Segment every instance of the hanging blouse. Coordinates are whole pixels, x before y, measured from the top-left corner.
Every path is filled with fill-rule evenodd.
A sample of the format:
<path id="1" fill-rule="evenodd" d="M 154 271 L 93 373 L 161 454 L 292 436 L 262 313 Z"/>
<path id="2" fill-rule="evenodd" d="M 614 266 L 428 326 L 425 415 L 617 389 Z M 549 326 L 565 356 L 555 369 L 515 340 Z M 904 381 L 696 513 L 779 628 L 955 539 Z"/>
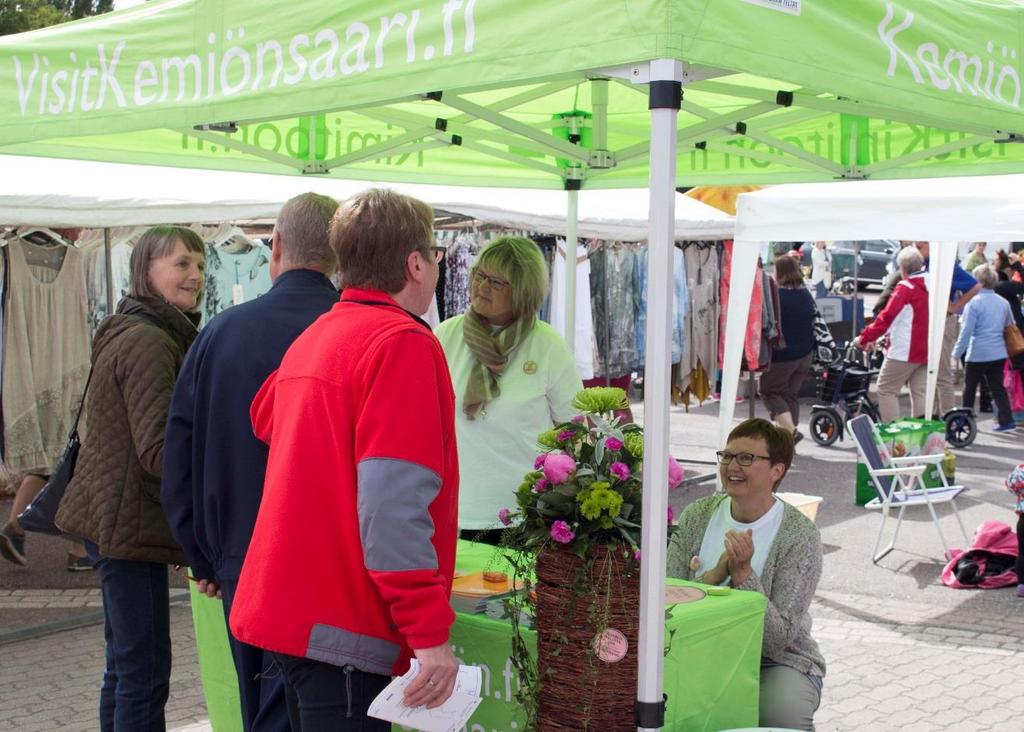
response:
<path id="1" fill-rule="evenodd" d="M 595 340 L 590 290 L 590 263 L 588 258 L 577 262 L 576 271 L 575 342 L 575 355 L 577 367 L 582 380 L 594 378 Z M 551 325 L 560 333 L 564 334 L 566 319 L 566 282 L 565 241 L 559 238 L 552 275 L 550 306 Z M 577 258 L 587 255 L 587 246 L 577 246 Z"/>
<path id="2" fill-rule="evenodd" d="M 445 307 L 444 320 L 465 312 L 470 303 L 470 272 L 483 243 L 483 239 L 477 232 L 462 232 L 455 235 L 453 243 L 449 245 L 445 260 L 446 265 L 445 278 Z"/>
<path id="3" fill-rule="evenodd" d="M 108 315 L 107 284 L 105 253 L 103 246 L 93 248 L 87 255 L 86 279 L 90 332 L 94 334 L 101 321 Z M 124 241 L 111 246 L 111 259 L 113 279 L 112 284 L 112 300 L 115 306 L 130 290 L 130 261 L 132 246 L 131 241 Z"/>
<path id="4" fill-rule="evenodd" d="M 54 246 L 53 256 L 63 255 L 58 270 L 44 265 L 30 266 L 25 250 L 32 250 L 33 259 L 51 255 L 33 244 L 17 239 L 8 244 L 8 288 L 4 321 L 2 391 L 4 426 L 4 460 L 14 472 L 50 473 L 63 451 L 69 428 L 81 400 L 90 360 L 90 346 L 83 255 L 73 247 Z"/>
<path id="5" fill-rule="evenodd" d="M 637 358 L 635 332 L 637 319 L 636 314 L 640 303 L 639 278 L 636 252 L 624 245 L 617 243 L 606 243 L 590 255 L 591 268 L 590 279 L 594 326 L 599 357 L 595 375 L 614 377 L 629 375 Z"/>
<path id="6" fill-rule="evenodd" d="M 236 254 L 208 243 L 206 247 L 206 280 L 204 300 L 202 306 L 202 326 L 219 313 L 236 304 L 251 301 L 270 290 L 272 283 L 269 267 L 271 254 L 270 249 L 261 243 L 251 242 L 251 246 L 246 250 Z M 238 303 L 235 296 L 236 291 L 239 297 Z"/>
<path id="7" fill-rule="evenodd" d="M 682 251 L 673 246 L 673 288 L 670 295 L 673 307 L 671 334 L 671 364 L 677 364 L 681 361 L 687 341 L 686 318 L 690 311 L 690 298 L 686 280 L 686 269 Z M 638 291 L 635 321 L 635 358 L 634 365 L 636 369 L 644 369 L 646 354 L 647 290 L 649 249 L 645 246 L 637 255 L 636 268 L 636 278 Z"/>

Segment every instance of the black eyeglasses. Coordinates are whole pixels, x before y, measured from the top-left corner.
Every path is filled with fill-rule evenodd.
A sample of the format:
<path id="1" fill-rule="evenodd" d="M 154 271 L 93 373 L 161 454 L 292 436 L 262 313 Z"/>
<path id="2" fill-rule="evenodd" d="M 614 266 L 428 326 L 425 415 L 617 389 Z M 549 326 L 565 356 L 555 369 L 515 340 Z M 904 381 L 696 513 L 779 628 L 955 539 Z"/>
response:
<path id="1" fill-rule="evenodd" d="M 508 288 L 510 284 L 508 281 L 489 276 L 477 270 L 472 276 L 479 287 L 486 283 L 494 292 L 501 292 Z"/>
<path id="2" fill-rule="evenodd" d="M 728 465 L 735 459 L 740 466 L 747 467 L 751 466 L 756 460 L 772 460 L 769 456 L 756 455 L 748 452 L 736 454 L 726 451 L 719 451 L 715 453 L 719 464 L 724 466 Z"/>

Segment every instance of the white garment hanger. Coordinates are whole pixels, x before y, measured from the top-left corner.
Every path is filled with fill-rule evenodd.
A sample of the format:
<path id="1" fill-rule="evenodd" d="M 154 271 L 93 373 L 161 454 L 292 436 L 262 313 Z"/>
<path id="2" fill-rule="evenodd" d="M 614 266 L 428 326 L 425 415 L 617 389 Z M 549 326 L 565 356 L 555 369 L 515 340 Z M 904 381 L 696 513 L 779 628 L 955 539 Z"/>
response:
<path id="1" fill-rule="evenodd" d="M 47 227 L 24 227 L 17 230 L 17 234 L 19 238 L 41 246 L 56 246 L 58 245 L 71 246 L 71 242 Z"/>

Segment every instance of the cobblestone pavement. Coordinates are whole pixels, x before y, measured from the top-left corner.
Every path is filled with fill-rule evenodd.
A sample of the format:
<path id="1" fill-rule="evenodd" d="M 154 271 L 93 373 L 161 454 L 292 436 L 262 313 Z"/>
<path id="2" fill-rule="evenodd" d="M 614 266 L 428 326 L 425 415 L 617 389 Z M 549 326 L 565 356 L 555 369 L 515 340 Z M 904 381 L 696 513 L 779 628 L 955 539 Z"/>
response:
<path id="1" fill-rule="evenodd" d="M 1017 732 L 1024 730 L 1024 695 L 1011 691 L 1024 670 L 1024 642 L 1019 615 L 994 619 L 990 614 L 952 613 L 929 604 L 821 591 L 813 604 L 814 631 L 829 665 L 822 703 L 816 717 L 818 732 L 939 732 L 972 732 L 986 730 Z M 0 731 L 45 732 L 60 730 L 90 732 L 96 729 L 96 704 L 104 657 L 100 624 L 1 646 L 0 687 L 5 690 L 0 705 Z M 208 731 L 189 607 L 181 605 L 171 608 L 174 660 L 170 699 L 167 706 L 168 729 L 177 732 Z M 69 602 L 63 592 L 53 591 L 51 599 L 38 592 L 26 594 L 24 603 Z M 21 601 L 21 592 L 4 594 L 0 607 Z"/>
<path id="2" fill-rule="evenodd" d="M 96 732 L 98 693 L 103 667 L 103 645 L 102 624 L 98 624 L 1 646 L 0 679 L 0 730 L 16 732 Z M 187 606 L 178 605 L 171 608 L 171 632 L 174 658 L 170 696 L 166 709 L 168 729 L 184 728 L 196 732 L 204 727 L 194 725 L 205 720 L 205 707 L 200 680 L 191 613 Z M 39 593 L 32 593 L 33 602 L 44 601 Z M 64 597 L 58 592 L 53 598 Z"/>
<path id="3" fill-rule="evenodd" d="M 84 589 L 36 589 L 0 590 L 0 611 L 15 610 L 66 608 L 102 608 L 100 589 Z"/>

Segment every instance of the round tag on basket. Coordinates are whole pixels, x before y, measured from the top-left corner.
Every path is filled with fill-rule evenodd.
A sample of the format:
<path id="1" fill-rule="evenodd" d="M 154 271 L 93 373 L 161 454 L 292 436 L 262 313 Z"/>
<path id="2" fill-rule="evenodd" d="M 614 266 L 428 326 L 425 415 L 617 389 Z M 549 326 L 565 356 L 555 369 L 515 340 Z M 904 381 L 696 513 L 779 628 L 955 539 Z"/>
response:
<path id="1" fill-rule="evenodd" d="M 607 663 L 616 663 L 621 661 L 626 655 L 628 648 L 628 641 L 622 632 L 613 628 L 608 628 L 595 636 L 593 643 L 594 652 L 601 660 Z"/>

